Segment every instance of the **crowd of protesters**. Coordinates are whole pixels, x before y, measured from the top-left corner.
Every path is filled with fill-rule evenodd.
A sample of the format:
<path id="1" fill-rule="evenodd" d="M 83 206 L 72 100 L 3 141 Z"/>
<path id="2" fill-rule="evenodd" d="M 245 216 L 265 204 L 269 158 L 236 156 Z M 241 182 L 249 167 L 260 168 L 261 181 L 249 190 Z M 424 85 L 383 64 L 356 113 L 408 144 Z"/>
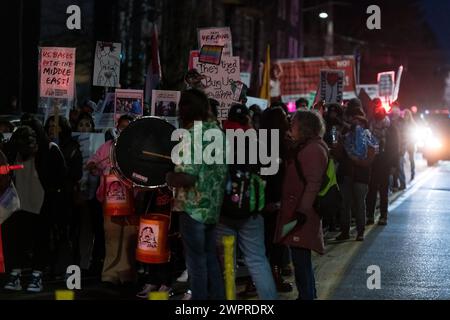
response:
<path id="1" fill-rule="evenodd" d="M 406 153 L 411 163 L 411 180 L 415 177 L 414 144 L 409 141 L 407 131 L 415 124 L 412 115 L 407 109 L 403 117 L 397 104 L 388 115 L 379 98 L 365 106 L 356 98 L 344 105 L 317 103 L 310 110 L 306 99 L 297 100 L 297 112 L 289 114 L 287 106 L 278 101 L 263 111 L 256 105 L 247 107 L 244 102 L 231 107 L 227 121 L 221 123 L 217 118 L 219 104 L 197 89 L 188 89 L 182 93 L 179 105 L 180 126 L 194 135 L 194 122 L 201 121 L 203 129 L 279 130 L 279 172 L 272 176 L 260 176 L 260 166 L 241 166 L 194 164 L 176 165 L 175 171 L 167 174 L 168 188 L 153 191 L 151 208 L 172 215 L 174 237 L 182 241 L 182 250 L 172 249 L 172 260 L 166 265 L 141 265 L 134 259 L 139 221 L 136 217 L 105 217 L 102 211 L 103 194 L 102 177 L 111 172 L 110 152 L 114 141 L 134 119 L 129 116 L 120 117 L 116 128 L 105 133 L 105 142 L 90 159 L 84 161 L 77 141 L 72 138 L 72 132 L 97 133 L 92 114 L 94 108 L 91 102 L 71 113 L 69 119 L 62 117 L 49 117 L 44 125 L 30 115 L 21 116 L 20 127 L 2 126 L 13 135 L 1 146 L 9 164 L 24 164 L 24 169 L 8 175 L 21 205 L 1 224 L 7 269 L 10 276 L 4 288 L 11 291 L 22 290 L 24 269 L 32 270 L 27 286 L 28 292 L 41 292 L 45 278 L 63 276 L 68 265 L 79 265 L 83 255 L 89 254 L 89 272 L 111 287 L 136 284 L 138 274 L 145 273 L 144 286 L 137 296 L 144 299 L 152 290 L 172 293 L 174 261 L 183 260 L 186 268 L 179 280 L 190 282 L 185 300 L 225 299 L 222 236 L 233 235 L 236 239 L 236 256 L 243 259 L 251 279 L 241 297 L 256 296 L 264 300 L 278 299 L 279 293 L 292 291 L 294 286 L 283 278 L 293 273 L 300 300 L 312 300 L 317 297 L 311 254 L 324 254 L 324 231 L 341 231 L 336 241 L 350 240 L 352 217 L 356 223 L 356 240 L 363 241 L 366 226 L 374 224 L 376 203 L 379 194 L 381 216 L 377 224 L 384 226 L 388 223 L 388 192 L 405 189 L 407 184 L 404 167 Z M 316 203 L 329 162 L 333 161 L 342 201 L 335 205 L 336 210 L 319 215 Z M 235 207 L 234 190 L 240 182 L 232 180 L 242 174 L 258 185 L 256 189 L 265 191 L 254 202 L 261 206 L 243 209 Z M 85 227 L 83 216 L 89 216 L 92 248 L 88 254 L 79 244 Z M 148 200 L 149 196 L 135 193 L 137 208 Z M 286 234 L 284 227 L 293 220 L 297 224 Z M 83 174 L 88 178 L 82 187 L 79 182 Z"/>

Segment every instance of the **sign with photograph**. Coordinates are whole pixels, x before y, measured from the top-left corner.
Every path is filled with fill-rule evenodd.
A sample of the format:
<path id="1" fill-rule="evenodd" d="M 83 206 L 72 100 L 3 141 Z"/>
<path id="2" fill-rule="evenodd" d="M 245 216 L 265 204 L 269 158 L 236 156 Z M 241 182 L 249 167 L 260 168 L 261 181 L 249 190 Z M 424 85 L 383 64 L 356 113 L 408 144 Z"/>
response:
<path id="1" fill-rule="evenodd" d="M 93 78 L 93 85 L 96 86 L 109 87 L 116 88 L 120 87 L 120 64 L 121 48 L 121 44 L 119 43 L 104 42 L 98 41 L 96 46 L 94 67 Z"/>
<path id="2" fill-rule="evenodd" d="M 115 121 L 116 123 L 121 116 L 126 115 L 130 115 L 134 117 L 139 117 L 143 115 L 143 102 L 144 94 L 143 90 L 134 90 L 116 89 L 115 98 Z"/>
<path id="3" fill-rule="evenodd" d="M 343 101 L 344 83 L 344 72 L 339 70 L 322 70 L 320 78 L 320 97 L 321 101 L 325 101 L 327 103 L 339 103 L 339 104 Z"/>
<path id="4" fill-rule="evenodd" d="M 177 128 L 178 126 L 178 105 L 180 100 L 181 94 L 179 91 L 171 91 L 153 90 L 152 94 L 152 98 L 151 115 L 165 119 L 167 121 Z"/>

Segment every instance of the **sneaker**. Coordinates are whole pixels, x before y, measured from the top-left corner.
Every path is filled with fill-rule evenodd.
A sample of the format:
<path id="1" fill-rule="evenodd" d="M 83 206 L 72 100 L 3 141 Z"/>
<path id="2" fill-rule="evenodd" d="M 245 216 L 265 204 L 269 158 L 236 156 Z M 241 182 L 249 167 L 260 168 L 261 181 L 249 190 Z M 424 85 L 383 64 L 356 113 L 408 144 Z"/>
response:
<path id="1" fill-rule="evenodd" d="M 20 291 L 22 290 L 21 281 L 20 276 L 21 278 L 21 273 L 16 271 L 12 271 L 10 274 L 10 277 L 8 281 L 4 287 L 5 290 L 16 291 Z"/>
<path id="2" fill-rule="evenodd" d="M 186 283 L 188 280 L 188 271 L 186 270 L 184 270 L 182 274 L 178 277 L 176 281 L 182 283 Z"/>
<path id="3" fill-rule="evenodd" d="M 336 237 L 335 241 L 346 241 L 350 239 L 350 238 L 349 234 L 345 233 L 341 233 L 338 237 Z"/>
<path id="4" fill-rule="evenodd" d="M 35 270 L 32 274 L 31 280 L 27 288 L 28 293 L 29 292 L 36 293 L 42 292 L 43 288 L 42 281 L 42 272 L 36 271 Z"/>
<path id="5" fill-rule="evenodd" d="M 158 289 L 158 286 L 150 284 L 145 284 L 141 291 L 140 292 L 136 294 L 136 298 L 137 297 L 141 299 L 147 299 L 150 292 L 155 291 Z"/>
<path id="6" fill-rule="evenodd" d="M 192 299 L 192 292 L 191 290 L 187 290 L 184 294 L 183 298 L 182 299 L 182 300 L 187 301 Z"/>
<path id="7" fill-rule="evenodd" d="M 386 226 L 387 224 L 387 219 L 385 218 L 380 218 L 378 224 L 380 226 Z"/>

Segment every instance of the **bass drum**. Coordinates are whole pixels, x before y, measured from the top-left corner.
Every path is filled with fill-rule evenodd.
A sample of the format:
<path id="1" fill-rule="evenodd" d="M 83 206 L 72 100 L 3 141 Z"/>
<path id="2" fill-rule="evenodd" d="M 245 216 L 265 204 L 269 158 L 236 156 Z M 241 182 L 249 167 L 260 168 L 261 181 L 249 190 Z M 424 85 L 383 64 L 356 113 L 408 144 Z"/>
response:
<path id="1" fill-rule="evenodd" d="M 171 141 L 171 137 L 176 128 L 164 120 L 156 117 L 143 117 L 133 122 L 122 132 L 111 150 L 111 160 L 114 172 L 122 182 L 131 188 L 146 189 L 154 189 L 166 186 L 166 174 L 174 170 L 174 164 L 170 158 L 173 147 L 178 143 Z"/>

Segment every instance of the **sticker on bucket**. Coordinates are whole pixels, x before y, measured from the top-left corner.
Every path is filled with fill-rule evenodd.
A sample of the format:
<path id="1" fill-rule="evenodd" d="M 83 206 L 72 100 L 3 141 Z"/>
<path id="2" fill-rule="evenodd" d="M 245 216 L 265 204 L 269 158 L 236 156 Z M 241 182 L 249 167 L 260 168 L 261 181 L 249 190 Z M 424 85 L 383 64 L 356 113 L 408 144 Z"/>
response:
<path id="1" fill-rule="evenodd" d="M 157 251 L 158 249 L 159 224 L 141 224 L 138 241 L 138 248 L 145 251 Z"/>
<path id="2" fill-rule="evenodd" d="M 109 176 L 107 177 L 106 178 L 106 199 L 107 203 L 114 204 L 123 204 L 127 203 L 127 196 L 126 192 L 127 192 L 126 188 L 118 179 L 113 176 Z"/>

